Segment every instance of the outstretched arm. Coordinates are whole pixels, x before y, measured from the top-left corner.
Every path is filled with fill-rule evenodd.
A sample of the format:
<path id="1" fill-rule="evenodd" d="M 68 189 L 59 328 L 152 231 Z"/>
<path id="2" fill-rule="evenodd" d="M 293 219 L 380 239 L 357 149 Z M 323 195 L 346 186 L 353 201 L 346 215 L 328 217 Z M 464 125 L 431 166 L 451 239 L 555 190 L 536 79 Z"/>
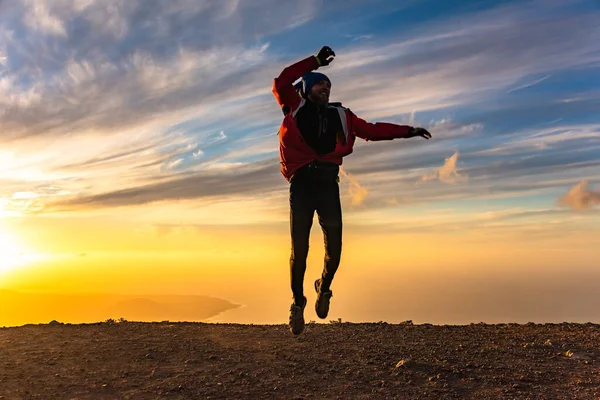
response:
<path id="1" fill-rule="evenodd" d="M 307 73 L 317 69 L 321 66 L 327 65 L 332 61 L 335 54 L 328 46 L 324 46 L 317 55 L 308 57 L 284 69 L 278 77 L 274 79 L 272 91 L 279 105 L 289 107 L 292 111 L 300 104 L 300 97 L 293 85 L 293 83 Z"/>
<path id="2" fill-rule="evenodd" d="M 356 136 L 369 141 L 373 141 L 390 140 L 400 138 L 410 138 L 419 136 L 427 139 L 431 138 L 431 134 L 423 128 L 417 128 L 407 125 L 400 125 L 382 122 L 372 123 L 366 121 L 351 113 L 352 121 L 352 125 L 351 126 Z"/>

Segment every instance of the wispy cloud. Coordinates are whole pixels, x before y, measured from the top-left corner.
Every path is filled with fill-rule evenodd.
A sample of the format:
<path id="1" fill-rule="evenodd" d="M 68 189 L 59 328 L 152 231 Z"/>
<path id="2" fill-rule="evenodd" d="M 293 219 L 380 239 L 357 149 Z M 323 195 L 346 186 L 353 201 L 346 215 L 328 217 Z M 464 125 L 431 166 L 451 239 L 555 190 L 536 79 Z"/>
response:
<path id="1" fill-rule="evenodd" d="M 46 1 L 3 4 L 0 16 L 0 57 L 4 57 L 0 79 L 0 101 L 3 147 L 0 157 L 0 179 L 6 183 L 0 196 L 10 200 L 15 192 L 31 192 L 51 182 L 70 196 L 47 196 L 36 200 L 71 208 L 91 208 L 261 193 L 284 192 L 285 185 L 279 173 L 277 129 L 282 117 L 271 93 L 271 81 L 285 66 L 309 55 L 305 41 L 295 46 L 281 46 L 290 29 L 311 42 L 312 27 L 302 27 L 320 12 L 334 12 L 336 6 L 318 7 L 318 1 L 282 6 L 273 0 L 206 2 L 183 0 L 152 4 L 155 12 L 148 14 L 145 1 Z M 597 12 L 581 13 L 559 1 L 547 4 L 523 2 L 489 7 L 482 11 L 411 23 L 395 34 L 343 38 L 334 64 L 321 70 L 333 79 L 332 100 L 340 100 L 365 119 L 425 126 L 434 133 L 434 141 L 398 140 L 391 143 L 358 142 L 354 152 L 344 164 L 351 206 L 369 204 L 369 208 L 441 200 L 542 194 L 562 187 L 577 176 L 595 179 L 598 126 L 591 117 L 579 122 L 576 117 L 592 115 L 600 98 L 593 87 L 584 92 L 564 90 L 554 98 L 536 95 L 536 90 L 565 78 L 572 71 L 589 71 L 599 64 Z M 414 185 L 415 181 L 461 182 L 468 178 L 471 185 Z M 524 120 L 531 115 L 538 115 L 544 126 Z M 448 158 L 448 148 L 460 149 L 460 166 L 457 152 Z"/>
<path id="2" fill-rule="evenodd" d="M 483 150 L 481 154 L 494 155 L 514 155 L 525 152 L 539 150 L 545 150 L 553 148 L 580 147 L 585 144 L 593 146 L 600 134 L 600 124 L 586 124 L 566 125 L 557 125 L 547 128 L 532 128 L 520 129 L 506 135 L 501 143 Z"/>
<path id="3" fill-rule="evenodd" d="M 119 129 L 154 122 L 159 116 L 176 121 L 182 110 L 239 98 L 241 93 L 256 92 L 267 78 L 266 71 L 261 73 L 269 43 L 260 41 L 247 45 L 242 41 L 249 36 L 259 37 L 274 33 L 311 18 L 314 9 L 312 1 L 291 7 L 277 6 L 274 1 L 265 0 L 248 4 L 229 1 L 197 4 L 191 1 L 177 1 L 152 4 L 153 14 L 145 11 L 149 5 L 144 1 L 76 2 L 38 0 L 10 6 L 2 20 L 7 29 L 0 31 L 0 37 L 7 47 L 6 67 L 0 81 L 1 107 L 12 111 L 0 115 L 4 139 L 31 135 L 64 134 L 74 131 L 98 131 Z M 15 39 L 13 31 L 19 31 L 24 38 Z M 265 8 L 271 9 L 268 16 L 261 11 Z M 274 18 L 281 23 L 275 24 L 267 23 Z M 235 21 L 248 21 L 242 25 Z"/>
<path id="4" fill-rule="evenodd" d="M 372 34 L 361 34 L 351 35 L 345 35 L 345 37 L 346 37 L 352 41 L 359 41 L 370 40 L 374 38 L 374 35 Z"/>
<path id="5" fill-rule="evenodd" d="M 508 5 L 477 13 L 424 24 L 404 34 L 405 39 L 376 46 L 353 47 L 340 52 L 331 70 L 337 77 L 333 84 L 332 95 L 346 100 L 350 106 L 371 118 L 378 118 L 397 113 L 431 110 L 479 102 L 485 96 L 500 95 L 517 83 L 540 74 L 551 75 L 555 72 L 579 66 L 586 67 L 599 64 L 598 45 L 589 35 L 590 30 L 600 34 L 600 29 L 595 22 L 598 16 L 593 12 L 586 15 L 575 13 L 556 3 L 546 4 L 542 11 L 528 2 Z M 355 79 L 356 74 L 369 76 L 369 80 Z"/>
<path id="6" fill-rule="evenodd" d="M 33 30 L 37 30 L 43 33 L 65 37 L 67 36 L 66 29 L 62 20 L 56 15 L 49 10 L 47 4 L 43 1 L 36 1 L 30 0 L 25 2 L 28 8 L 28 11 L 24 20 L 26 26 Z"/>
<path id="7" fill-rule="evenodd" d="M 508 90 L 508 93 L 510 93 L 537 85 L 538 84 L 551 77 L 551 75 L 547 75 L 543 77 L 532 82 L 522 85 L 519 86 L 515 88 Z"/>
<path id="8" fill-rule="evenodd" d="M 55 202 L 49 206 L 49 210 L 66 210 L 70 209 L 136 205 L 173 200 L 198 199 L 200 198 L 219 197 L 224 200 L 254 193 L 260 193 L 264 194 L 279 189 L 280 178 L 278 169 L 273 167 L 275 160 L 267 160 L 247 165 L 237 164 L 198 172 L 190 176 L 186 175 L 170 179 L 163 182 L 151 183 L 143 186 L 111 191 L 100 194 L 89 194 L 82 193 L 59 202 Z"/>

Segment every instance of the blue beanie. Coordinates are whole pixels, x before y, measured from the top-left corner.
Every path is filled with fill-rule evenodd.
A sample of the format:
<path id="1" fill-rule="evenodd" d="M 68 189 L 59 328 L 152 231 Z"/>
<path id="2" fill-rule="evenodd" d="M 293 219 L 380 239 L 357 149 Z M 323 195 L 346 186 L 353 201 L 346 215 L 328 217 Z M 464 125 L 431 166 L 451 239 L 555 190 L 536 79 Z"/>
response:
<path id="1" fill-rule="evenodd" d="M 304 99 L 310 91 L 314 85 L 322 81 L 326 81 L 331 84 L 330 79 L 324 74 L 316 72 L 310 72 L 302 77 L 302 80 L 295 85 L 296 89 Z"/>

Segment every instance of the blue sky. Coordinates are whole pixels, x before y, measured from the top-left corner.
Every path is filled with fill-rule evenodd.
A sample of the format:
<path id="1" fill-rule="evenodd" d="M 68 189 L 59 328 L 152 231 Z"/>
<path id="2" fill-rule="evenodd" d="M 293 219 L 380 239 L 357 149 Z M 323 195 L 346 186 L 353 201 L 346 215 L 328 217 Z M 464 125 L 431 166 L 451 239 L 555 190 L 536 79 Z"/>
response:
<path id="1" fill-rule="evenodd" d="M 333 47 L 338 56 L 331 66 L 320 69 L 333 80 L 332 97 L 371 122 L 382 121 L 425 126 L 433 133 L 434 139 L 357 144 L 355 153 L 345 160 L 344 169 L 354 180 L 347 180 L 346 202 L 350 201 L 353 188 L 368 188 L 360 203 L 370 210 L 401 204 L 435 207 L 514 207 L 518 209 L 570 213 L 575 208 L 595 215 L 598 193 L 600 81 L 599 6 L 596 1 L 372 1 L 245 2 L 241 1 L 101 1 L 7 1 L 0 4 L 0 90 L 4 164 L 0 171 L 5 209 L 17 213 L 131 206 L 163 201 L 224 199 L 238 201 L 267 194 L 285 198 L 286 184 L 278 173 L 277 130 L 282 117 L 271 91 L 272 80 L 285 66 L 317 52 L 323 44 Z M 567 203 L 557 201 L 573 189 Z"/>

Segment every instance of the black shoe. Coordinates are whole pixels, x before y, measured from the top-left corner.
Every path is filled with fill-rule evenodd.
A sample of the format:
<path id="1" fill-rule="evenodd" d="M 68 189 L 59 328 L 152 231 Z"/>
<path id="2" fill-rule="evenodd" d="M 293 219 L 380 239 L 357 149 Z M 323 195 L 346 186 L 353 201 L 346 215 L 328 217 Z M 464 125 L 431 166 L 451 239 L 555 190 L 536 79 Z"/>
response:
<path id="1" fill-rule="evenodd" d="M 305 326 L 304 315 L 304 309 L 307 303 L 306 297 L 303 298 L 304 302 L 303 305 L 297 305 L 295 302 L 291 304 L 290 311 L 289 324 L 290 330 L 295 336 L 303 332 Z"/>
<path id="2" fill-rule="evenodd" d="M 317 297 L 315 305 L 315 309 L 316 313 L 319 318 L 324 319 L 327 317 L 330 305 L 330 300 L 333 295 L 331 290 L 321 292 L 322 280 L 317 278 L 314 285 L 317 293 Z"/>

